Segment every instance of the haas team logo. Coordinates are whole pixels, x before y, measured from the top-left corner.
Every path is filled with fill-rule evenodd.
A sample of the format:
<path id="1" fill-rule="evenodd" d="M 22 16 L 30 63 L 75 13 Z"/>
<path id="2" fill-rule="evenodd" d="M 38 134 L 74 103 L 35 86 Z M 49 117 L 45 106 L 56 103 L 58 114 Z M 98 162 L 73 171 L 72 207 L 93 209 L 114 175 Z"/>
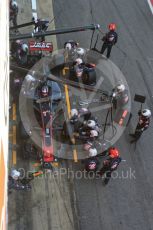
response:
<path id="1" fill-rule="evenodd" d="M 45 51 L 52 52 L 53 50 L 53 46 L 52 42 L 42 42 L 30 41 L 29 43 L 29 47 L 30 51 Z"/>

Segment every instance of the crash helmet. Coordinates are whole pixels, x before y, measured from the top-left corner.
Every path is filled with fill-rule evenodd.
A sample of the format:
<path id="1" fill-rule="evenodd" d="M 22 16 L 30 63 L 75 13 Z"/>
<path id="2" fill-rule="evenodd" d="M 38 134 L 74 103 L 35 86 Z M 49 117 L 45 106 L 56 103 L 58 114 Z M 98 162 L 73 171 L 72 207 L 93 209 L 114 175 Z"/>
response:
<path id="1" fill-rule="evenodd" d="M 72 48 L 75 49 L 78 45 L 79 47 L 79 43 L 77 43 L 77 42 L 73 40 L 70 40 L 67 42 L 71 43 Z"/>
<path id="2" fill-rule="evenodd" d="M 28 74 L 27 74 L 25 78 L 27 82 L 31 82 L 36 80 L 35 79 L 32 75 Z"/>
<path id="3" fill-rule="evenodd" d="M 119 93 L 123 92 L 125 89 L 125 85 L 123 84 L 119 84 L 119 86 L 118 84 L 116 88 Z"/>
<path id="4" fill-rule="evenodd" d="M 119 157 L 119 152 L 117 148 L 113 147 L 109 149 L 109 155 L 112 159 L 113 158 Z"/>
<path id="5" fill-rule="evenodd" d="M 71 50 L 72 48 L 72 47 L 71 43 L 67 42 L 69 43 L 66 43 L 65 47 L 67 50 Z"/>
<path id="6" fill-rule="evenodd" d="M 86 142 L 83 147 L 84 150 L 87 151 L 91 148 L 93 144 L 90 142 Z"/>
<path id="7" fill-rule="evenodd" d="M 41 20 L 37 18 L 37 16 L 33 17 L 32 16 L 32 21 L 35 23 L 37 23 Z"/>
<path id="8" fill-rule="evenodd" d="M 89 151 L 89 157 L 93 157 L 97 155 L 97 149 L 95 148 L 90 148 Z"/>
<path id="9" fill-rule="evenodd" d="M 148 109 L 144 109 L 144 111 L 143 109 L 141 113 L 142 115 L 143 116 L 147 118 L 149 118 L 151 115 L 151 111 Z"/>
<path id="10" fill-rule="evenodd" d="M 78 110 L 76 109 L 71 109 L 71 113 L 70 111 L 71 117 L 78 116 Z"/>
<path id="11" fill-rule="evenodd" d="M 98 137 L 98 132 L 95 130 L 91 130 L 90 133 L 90 137 Z"/>
<path id="12" fill-rule="evenodd" d="M 90 128 L 94 128 L 96 126 L 96 122 L 93 120 L 88 120 L 87 122 L 87 126 Z"/>
<path id="13" fill-rule="evenodd" d="M 76 52 L 78 53 L 76 54 L 83 56 L 85 54 L 85 50 L 82 48 L 77 48 Z"/>
<path id="14" fill-rule="evenodd" d="M 86 108 L 82 108 L 78 111 L 81 113 L 87 113 L 89 110 Z"/>
<path id="15" fill-rule="evenodd" d="M 83 62 L 81 58 L 78 58 L 74 61 L 76 61 L 76 64 L 80 65 L 80 64 L 84 63 Z"/>
<path id="16" fill-rule="evenodd" d="M 90 162 L 89 160 L 88 164 L 86 168 L 88 172 L 89 169 L 91 171 L 95 171 L 97 167 L 97 163 L 95 159 L 90 159 Z"/>
<path id="17" fill-rule="evenodd" d="M 108 25 L 109 30 L 112 31 L 116 30 L 116 24 L 112 23 Z"/>
<path id="18" fill-rule="evenodd" d="M 41 90 L 41 92 L 43 96 L 47 96 L 48 94 L 48 86 L 43 86 Z"/>
<path id="19" fill-rule="evenodd" d="M 17 39 L 19 40 L 16 40 L 17 45 L 18 44 L 21 44 L 21 40 Z"/>
<path id="20" fill-rule="evenodd" d="M 11 177 L 16 180 L 19 178 L 20 174 L 20 172 L 15 169 L 12 169 L 11 173 Z"/>
<path id="21" fill-rule="evenodd" d="M 11 7 L 14 9 L 17 9 L 18 7 L 18 6 L 17 2 L 13 0 L 11 3 Z"/>
<path id="22" fill-rule="evenodd" d="M 23 45 L 22 43 L 22 49 L 26 54 L 28 51 L 28 45 L 24 43 Z"/>

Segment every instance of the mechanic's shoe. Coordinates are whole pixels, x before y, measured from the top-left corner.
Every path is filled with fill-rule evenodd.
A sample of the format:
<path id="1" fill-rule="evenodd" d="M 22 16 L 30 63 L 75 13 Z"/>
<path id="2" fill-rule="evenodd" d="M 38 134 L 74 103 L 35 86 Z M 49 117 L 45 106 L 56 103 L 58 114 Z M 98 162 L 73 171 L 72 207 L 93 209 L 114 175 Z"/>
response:
<path id="1" fill-rule="evenodd" d="M 135 137 L 135 134 L 129 134 L 129 136 L 134 137 Z"/>
<path id="2" fill-rule="evenodd" d="M 134 140 L 130 141 L 131 145 L 132 143 L 136 143 L 136 142 L 135 138 Z"/>
<path id="3" fill-rule="evenodd" d="M 130 133 L 129 136 L 133 137 L 134 134 Z"/>
<path id="4" fill-rule="evenodd" d="M 106 177 L 103 182 L 103 185 L 107 185 L 109 181 L 108 177 L 107 179 Z"/>
<path id="5" fill-rule="evenodd" d="M 95 47 L 91 49 L 91 50 L 99 52 L 97 48 Z"/>
<path id="6" fill-rule="evenodd" d="M 97 171 L 97 175 L 101 177 L 103 177 L 104 173 L 100 172 L 102 171 Z"/>
<path id="7" fill-rule="evenodd" d="M 96 48 L 91 49 L 100 54 L 101 54 L 101 52 Z"/>
<path id="8" fill-rule="evenodd" d="M 105 55 L 101 53 L 103 58 L 103 59 L 108 60 L 108 59 Z"/>

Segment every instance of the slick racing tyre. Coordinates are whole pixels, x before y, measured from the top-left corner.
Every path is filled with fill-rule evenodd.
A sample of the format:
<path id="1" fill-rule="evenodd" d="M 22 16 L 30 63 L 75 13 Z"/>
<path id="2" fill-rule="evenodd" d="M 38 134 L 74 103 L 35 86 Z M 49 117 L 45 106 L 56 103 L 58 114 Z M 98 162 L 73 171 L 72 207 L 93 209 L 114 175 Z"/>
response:
<path id="1" fill-rule="evenodd" d="M 78 78 L 77 78 L 74 70 L 72 69 L 71 68 L 69 76 L 69 80 L 73 81 L 78 82 Z"/>
<path id="2" fill-rule="evenodd" d="M 89 72 L 88 73 L 88 84 L 93 86 L 96 85 L 96 72 L 95 71 L 91 71 Z"/>

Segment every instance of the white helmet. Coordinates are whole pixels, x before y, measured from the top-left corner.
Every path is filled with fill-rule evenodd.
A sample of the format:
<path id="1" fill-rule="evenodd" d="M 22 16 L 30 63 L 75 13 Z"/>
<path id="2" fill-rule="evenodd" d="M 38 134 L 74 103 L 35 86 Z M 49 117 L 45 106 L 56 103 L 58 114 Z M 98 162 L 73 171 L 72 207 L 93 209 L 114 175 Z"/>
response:
<path id="1" fill-rule="evenodd" d="M 72 47 L 71 43 L 67 43 L 65 47 L 66 49 L 71 50 L 72 48 Z"/>
<path id="2" fill-rule="evenodd" d="M 85 50 L 82 48 L 77 48 L 76 52 L 77 52 L 78 55 L 84 55 L 85 54 Z"/>
<path id="3" fill-rule="evenodd" d="M 80 114 L 82 111 L 82 113 L 90 111 L 86 108 L 81 108 L 80 110 Z"/>
<path id="4" fill-rule="evenodd" d="M 41 19 L 42 22 L 47 21 L 47 19 Z"/>
<path id="5" fill-rule="evenodd" d="M 98 137 L 98 132 L 95 130 L 91 130 L 90 133 L 90 137 Z"/>
<path id="6" fill-rule="evenodd" d="M 119 84 L 116 88 L 118 92 L 123 92 L 125 89 L 125 85 L 123 84 Z"/>
<path id="7" fill-rule="evenodd" d="M 11 176 L 12 178 L 17 180 L 20 175 L 20 172 L 15 169 L 14 168 L 11 172 Z"/>
<path id="8" fill-rule="evenodd" d="M 11 5 L 15 10 L 18 6 L 18 5 L 16 1 L 12 1 Z"/>
<path id="9" fill-rule="evenodd" d="M 22 43 L 22 49 L 24 52 L 28 52 L 28 45 L 24 43 L 23 45 Z"/>
<path id="10" fill-rule="evenodd" d="M 97 151 L 96 148 L 90 148 L 89 151 L 89 157 L 93 157 L 97 155 Z"/>
<path id="11" fill-rule="evenodd" d="M 147 117 L 149 118 L 151 115 L 151 111 L 149 109 L 145 109 L 141 112 L 142 116 Z"/>
<path id="12" fill-rule="evenodd" d="M 32 75 L 28 74 L 29 75 L 26 75 L 25 79 L 27 80 L 25 81 L 32 82 L 30 81 L 35 81 L 35 79 Z"/>
<path id="13" fill-rule="evenodd" d="M 76 116 L 78 116 L 78 110 L 76 109 L 71 109 L 71 117 Z"/>
<path id="14" fill-rule="evenodd" d="M 16 43 L 19 44 L 21 43 L 21 40 L 17 39 L 19 40 L 16 40 Z"/>
<path id="15" fill-rule="evenodd" d="M 89 128 L 94 128 L 96 126 L 96 122 L 93 120 L 88 120 L 87 125 Z"/>
<path id="16" fill-rule="evenodd" d="M 82 64 L 83 62 L 81 58 L 78 58 L 75 60 L 78 65 Z"/>
<path id="17" fill-rule="evenodd" d="M 90 142 L 88 142 L 84 144 L 83 148 L 86 152 L 87 151 L 92 147 L 92 143 Z"/>

